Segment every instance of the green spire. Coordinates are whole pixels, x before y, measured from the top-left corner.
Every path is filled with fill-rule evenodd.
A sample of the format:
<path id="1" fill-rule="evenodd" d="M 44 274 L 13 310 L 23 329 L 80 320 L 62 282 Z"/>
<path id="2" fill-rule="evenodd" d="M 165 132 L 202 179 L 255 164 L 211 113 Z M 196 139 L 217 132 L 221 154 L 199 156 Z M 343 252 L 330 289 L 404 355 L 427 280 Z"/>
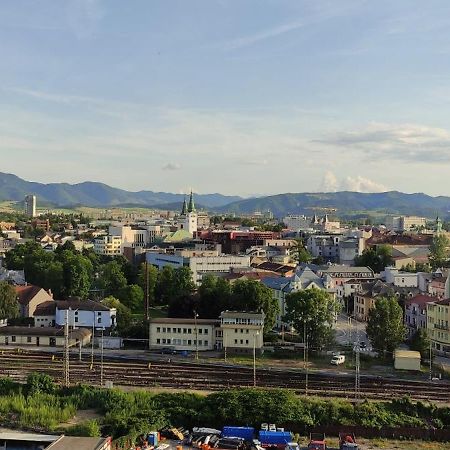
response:
<path id="1" fill-rule="evenodd" d="M 194 212 L 196 211 L 193 198 L 193 193 L 191 189 L 191 191 L 189 201 L 188 207 L 188 211 L 189 213 Z"/>
<path id="2" fill-rule="evenodd" d="M 187 209 L 186 198 L 185 196 L 183 203 L 181 214 L 182 215 L 186 215 Z"/>

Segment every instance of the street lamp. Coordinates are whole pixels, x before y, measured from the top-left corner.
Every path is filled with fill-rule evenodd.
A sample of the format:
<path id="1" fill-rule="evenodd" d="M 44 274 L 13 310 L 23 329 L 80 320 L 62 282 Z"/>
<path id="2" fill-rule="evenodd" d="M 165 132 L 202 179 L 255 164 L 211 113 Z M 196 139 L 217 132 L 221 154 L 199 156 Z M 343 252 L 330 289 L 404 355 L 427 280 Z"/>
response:
<path id="1" fill-rule="evenodd" d="M 256 331 L 253 336 L 253 386 L 256 387 L 256 339 L 258 335 L 259 337 L 259 331 Z"/>
<path id="2" fill-rule="evenodd" d="M 194 313 L 194 318 L 195 334 L 196 340 L 195 338 L 196 350 L 196 354 L 195 359 L 198 360 L 198 334 L 197 321 L 198 315 L 195 310 Z"/>

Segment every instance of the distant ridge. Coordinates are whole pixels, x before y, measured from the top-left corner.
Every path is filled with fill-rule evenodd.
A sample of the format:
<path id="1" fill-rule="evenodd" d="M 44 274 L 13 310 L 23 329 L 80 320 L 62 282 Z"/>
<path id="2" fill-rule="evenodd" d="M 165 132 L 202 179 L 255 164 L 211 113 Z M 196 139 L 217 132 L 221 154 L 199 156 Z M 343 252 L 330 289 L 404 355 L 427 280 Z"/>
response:
<path id="1" fill-rule="evenodd" d="M 408 194 L 394 191 L 379 193 L 364 193 L 343 191 L 328 193 L 289 193 L 263 197 L 239 200 L 218 208 L 219 212 L 239 214 L 243 213 L 247 214 L 256 211 L 265 211 L 269 210 L 277 217 L 281 218 L 290 213 L 311 215 L 315 212 L 325 211 L 327 209 L 336 210 L 336 215 L 343 217 L 348 216 L 356 216 L 360 213 L 375 212 L 386 214 L 393 214 L 416 215 L 433 218 L 438 214 L 443 218 L 450 217 L 450 197 L 442 196 L 434 197 L 421 193 Z"/>
<path id="2" fill-rule="evenodd" d="M 155 205 L 162 207 L 166 204 L 177 204 L 183 201 L 184 195 L 171 193 L 147 191 L 132 192 L 111 187 L 105 184 L 96 182 L 85 182 L 77 184 L 59 183 L 46 184 L 26 181 L 14 175 L 0 172 L 0 201 L 10 200 L 15 201 L 22 201 L 26 195 L 32 193 L 38 196 L 38 203 L 50 203 L 60 207 L 80 205 L 95 207 L 108 207 L 125 205 L 144 206 L 151 207 Z M 207 208 L 216 208 L 242 198 L 238 196 L 227 196 L 217 193 L 212 194 L 195 194 L 196 202 Z"/>
<path id="3" fill-rule="evenodd" d="M 236 196 L 227 196 L 220 194 L 195 194 L 195 200 L 199 209 L 204 208 L 216 213 L 250 214 L 256 211 L 263 212 L 269 210 L 277 217 L 281 218 L 290 213 L 312 215 L 315 211 L 319 214 L 327 210 L 335 210 L 335 214 L 341 217 L 363 215 L 368 213 L 418 215 L 434 219 L 438 213 L 443 219 L 450 218 L 450 197 L 446 196 L 433 197 L 422 193 L 408 194 L 396 191 L 377 193 L 364 193 L 344 191 L 328 193 L 289 193 L 246 199 Z M 160 209 L 179 210 L 185 195 L 171 193 L 147 191 L 132 192 L 111 187 L 105 184 L 96 182 L 86 182 L 77 184 L 59 183 L 46 184 L 26 181 L 14 175 L 0 172 L 0 200 L 22 201 L 26 195 L 32 193 L 38 195 L 38 204 L 51 204 L 59 207 L 66 206 L 116 207 L 131 206 L 152 207 Z"/>

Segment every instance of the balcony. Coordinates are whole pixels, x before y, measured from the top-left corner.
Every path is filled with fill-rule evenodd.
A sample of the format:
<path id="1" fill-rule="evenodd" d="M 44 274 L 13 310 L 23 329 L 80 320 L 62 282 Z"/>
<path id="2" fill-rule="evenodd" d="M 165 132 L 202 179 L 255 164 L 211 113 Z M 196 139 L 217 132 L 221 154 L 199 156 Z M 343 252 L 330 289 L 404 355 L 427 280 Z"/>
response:
<path id="1" fill-rule="evenodd" d="M 450 329 L 448 325 L 446 325 L 434 324 L 434 328 L 442 330 L 444 330 L 448 331 Z"/>

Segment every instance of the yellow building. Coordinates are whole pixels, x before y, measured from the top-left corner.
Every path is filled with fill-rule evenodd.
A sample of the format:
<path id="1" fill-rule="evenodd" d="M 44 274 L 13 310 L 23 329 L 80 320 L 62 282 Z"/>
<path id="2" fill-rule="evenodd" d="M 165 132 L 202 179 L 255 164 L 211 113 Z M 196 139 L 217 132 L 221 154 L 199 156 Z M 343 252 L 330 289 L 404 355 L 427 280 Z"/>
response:
<path id="1" fill-rule="evenodd" d="M 257 354 L 263 354 L 263 337 L 265 314 L 262 312 L 251 312 L 225 311 L 220 314 L 222 337 L 222 341 L 221 345 L 226 354 L 239 353 L 251 354 L 255 348 Z"/>
<path id="2" fill-rule="evenodd" d="M 446 299 L 440 301 L 432 302 L 427 304 L 427 329 L 431 342 L 432 347 L 435 353 L 447 356 L 450 356 L 450 331 L 449 327 L 450 319 L 450 299 Z"/>

